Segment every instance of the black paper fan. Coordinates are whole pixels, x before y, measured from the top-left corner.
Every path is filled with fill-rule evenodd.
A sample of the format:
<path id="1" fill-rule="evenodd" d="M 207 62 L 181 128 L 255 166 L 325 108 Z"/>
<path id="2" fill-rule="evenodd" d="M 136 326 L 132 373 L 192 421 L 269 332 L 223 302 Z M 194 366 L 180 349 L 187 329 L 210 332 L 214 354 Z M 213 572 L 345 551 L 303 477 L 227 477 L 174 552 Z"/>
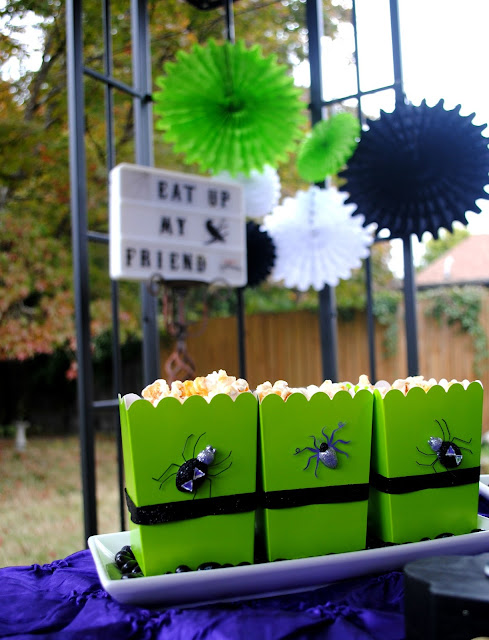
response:
<path id="1" fill-rule="evenodd" d="M 247 233 L 247 251 L 248 273 L 248 281 L 247 286 L 252 287 L 257 286 L 269 276 L 274 266 L 276 255 L 274 242 L 270 236 L 266 231 L 260 229 L 259 225 L 252 221 L 248 221 L 246 229 Z"/>
<path id="2" fill-rule="evenodd" d="M 350 193 L 346 202 L 358 205 L 356 212 L 365 215 L 366 224 L 376 222 L 379 229 L 388 228 L 393 238 L 415 234 L 420 238 L 425 231 L 430 231 L 436 239 L 440 227 L 450 230 L 454 220 L 466 224 L 465 213 L 470 210 L 479 213 L 480 209 L 474 202 L 480 198 L 489 199 L 489 194 L 482 188 L 488 183 L 489 161 L 488 139 L 480 135 L 486 125 L 477 126 L 471 123 L 475 115 L 460 116 L 460 105 L 451 110 L 446 110 L 442 99 L 432 108 L 423 100 L 420 106 L 399 103 L 392 113 L 382 112 L 378 120 L 368 122 L 369 130 L 362 132 L 360 141 L 345 170 L 339 174 L 347 180 L 340 190 Z"/>

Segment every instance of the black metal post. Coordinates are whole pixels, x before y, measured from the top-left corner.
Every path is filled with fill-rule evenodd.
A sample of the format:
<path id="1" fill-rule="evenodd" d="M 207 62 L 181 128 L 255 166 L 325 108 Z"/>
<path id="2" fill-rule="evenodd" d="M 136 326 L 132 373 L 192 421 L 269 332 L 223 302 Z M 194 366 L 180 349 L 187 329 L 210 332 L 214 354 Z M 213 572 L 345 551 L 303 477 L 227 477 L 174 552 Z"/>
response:
<path id="1" fill-rule="evenodd" d="M 416 295 L 415 274 L 412 247 L 412 239 L 408 237 L 403 237 L 404 286 L 405 324 L 408 368 L 408 375 L 418 375 L 419 371 L 418 354 L 418 344 L 416 310 Z M 396 103 L 404 102 L 400 32 L 398 0 L 390 0 L 391 31 L 392 35 L 393 57 Z"/>
<path id="2" fill-rule="evenodd" d="M 149 30 L 146 0 L 131 0 L 133 84 L 136 90 L 142 97 L 135 97 L 134 102 L 135 136 L 135 159 L 137 164 L 151 167 L 154 163 L 152 140 L 151 74 L 151 60 L 149 46 Z M 159 377 L 160 368 L 159 339 L 157 323 L 157 300 L 150 293 L 144 282 L 141 286 L 142 315 L 143 327 L 143 367 L 144 385 L 148 385 Z"/>
<path id="3" fill-rule="evenodd" d="M 244 288 L 241 287 L 236 290 L 237 307 L 236 314 L 237 322 L 238 344 L 238 354 L 239 376 L 245 379 L 247 374 L 246 367 L 246 352 L 245 319 L 245 309 Z"/>
<path id="4" fill-rule="evenodd" d="M 359 59 L 358 50 L 358 34 L 357 30 L 356 9 L 356 1 L 354 0 L 352 2 L 352 17 L 351 19 L 353 28 L 354 38 L 354 55 L 355 63 L 356 79 L 356 83 L 358 95 L 358 116 L 361 124 L 363 124 L 363 115 L 361 105 L 360 82 L 359 64 L 358 63 Z"/>
<path id="5" fill-rule="evenodd" d="M 233 4 L 233 0 L 224 0 L 225 8 L 226 39 L 234 44 L 235 40 L 234 15 Z"/>
<path id="6" fill-rule="evenodd" d="M 399 12 L 398 0 L 390 0 L 390 11 L 391 31 L 394 77 L 396 102 L 403 101 L 404 97 L 401 46 Z"/>
<path id="7" fill-rule="evenodd" d="M 366 300 L 367 306 L 367 324 L 368 346 L 370 369 L 370 380 L 373 384 L 377 381 L 376 364 L 375 337 L 375 320 L 373 310 L 373 296 L 371 260 L 369 256 L 365 261 Z"/>
<path id="8" fill-rule="evenodd" d="M 107 167 L 107 171 L 110 171 L 115 165 L 116 154 L 113 121 L 113 89 L 108 83 L 104 84 L 105 100 L 106 141 Z M 104 0 L 102 17 L 103 25 L 104 55 L 104 72 L 107 77 L 112 76 L 113 65 L 112 60 L 111 16 L 109 0 Z"/>
<path id="9" fill-rule="evenodd" d="M 120 349 L 119 307 L 119 289 L 117 281 L 111 281 L 111 287 L 112 329 L 112 357 L 113 387 L 114 399 L 121 393 L 122 377 L 122 367 Z M 124 486 L 124 475 L 123 454 L 119 412 L 117 406 L 114 416 L 117 450 L 118 472 L 117 478 L 118 480 L 119 496 L 119 514 L 121 527 L 121 531 L 126 530 L 126 508 Z"/>
<path id="10" fill-rule="evenodd" d="M 416 299 L 416 293 L 415 274 L 412 247 L 412 237 L 403 237 L 404 284 L 405 318 L 405 326 L 407 350 L 407 355 L 408 375 L 413 376 L 420 374 L 419 373 L 417 334 Z"/>
<path id="11" fill-rule="evenodd" d="M 85 123 L 84 118 L 83 59 L 82 16 L 82 0 L 67 0 L 66 9 L 67 69 L 70 160 L 72 239 L 78 374 L 77 380 L 78 396 L 78 406 L 84 515 L 84 525 L 85 539 L 97 533 L 95 462 L 94 434 L 92 413 L 93 393 L 93 374 L 91 365 L 90 342 L 89 286 L 86 190 L 86 164 L 84 142 Z"/>
<path id="12" fill-rule="evenodd" d="M 367 329 L 368 347 L 370 370 L 370 381 L 376 382 L 376 365 L 375 342 L 375 320 L 373 312 L 373 289 L 371 260 L 370 256 L 365 259 L 366 310 L 367 322 Z M 358 38 L 356 14 L 356 2 L 353 0 L 352 5 L 352 23 L 354 35 L 354 49 L 356 76 L 356 81 L 358 96 L 358 119 L 362 127 L 365 119 L 363 115 L 361 100 L 362 97 L 360 83 L 358 44 Z"/>
<path id="13" fill-rule="evenodd" d="M 306 0 L 306 15 L 309 45 L 310 85 L 310 103 L 311 121 L 313 125 L 322 119 L 323 92 L 322 87 L 321 40 L 323 33 L 323 18 L 322 3 L 317 0 Z M 321 342 L 321 354 L 323 379 L 338 380 L 337 347 L 337 316 L 335 292 L 334 288 L 327 285 L 319 292 L 319 322 Z"/>
<path id="14" fill-rule="evenodd" d="M 236 300 L 237 304 L 236 313 L 238 341 L 238 364 L 240 377 L 246 378 L 246 356 L 245 333 L 245 308 L 244 287 L 236 288 Z M 234 10 L 233 0 L 224 0 L 225 12 L 225 29 L 226 39 L 230 42 L 235 43 Z"/>
<path id="15" fill-rule="evenodd" d="M 119 303 L 119 287 L 117 281 L 111 280 L 112 348 L 112 384 L 114 399 L 121 391 L 122 372 L 120 350 Z M 105 100 L 106 144 L 106 163 L 108 172 L 115 166 L 116 158 L 114 129 L 113 124 L 113 88 L 108 83 L 104 84 Z M 123 457 L 119 415 L 115 410 L 114 417 L 117 451 L 118 468 L 119 512 L 121 531 L 125 531 L 125 515 L 126 511 L 124 489 Z M 110 0 L 104 0 L 103 5 L 104 70 L 105 76 L 111 78 L 113 69 L 112 54 L 111 21 Z"/>

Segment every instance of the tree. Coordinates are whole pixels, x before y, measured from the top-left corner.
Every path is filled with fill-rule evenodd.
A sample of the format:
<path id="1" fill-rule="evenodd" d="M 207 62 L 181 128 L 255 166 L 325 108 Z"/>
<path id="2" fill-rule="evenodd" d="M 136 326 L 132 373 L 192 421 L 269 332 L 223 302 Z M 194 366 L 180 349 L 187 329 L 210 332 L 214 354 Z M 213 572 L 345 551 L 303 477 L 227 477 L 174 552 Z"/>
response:
<path id="1" fill-rule="evenodd" d="M 438 239 L 430 239 L 425 246 L 425 252 L 423 256 L 421 264 L 418 270 L 424 268 L 444 254 L 470 235 L 469 231 L 465 228 L 457 228 L 450 232 L 443 229 L 440 231 Z"/>
<path id="2" fill-rule="evenodd" d="M 71 252 L 66 73 L 65 5 L 57 0 L 7 0 L 0 9 L 1 39 L 0 65 L 15 59 L 20 61 L 20 76 L 15 78 L 4 77 L 0 84 L 0 134 L 4 151 L 0 177 L 0 233 L 2 253 L 0 259 L 0 359 L 27 359 L 61 349 L 74 356 L 74 339 Z M 303 60 L 307 54 L 304 1 L 239 0 L 235 8 L 236 35 L 251 44 L 258 40 L 266 53 L 274 52 L 280 61 Z M 223 10 L 199 11 L 183 0 L 148 0 L 153 54 L 153 77 L 161 73 L 166 61 L 174 59 L 176 52 L 211 37 L 223 39 Z M 92 231 L 107 231 L 107 201 L 104 94 L 102 86 L 88 76 L 85 81 L 86 99 L 86 146 L 89 224 Z M 108 263 L 105 248 L 97 245 L 91 248 L 92 333 L 94 337 L 105 335 L 110 325 Z M 115 0 L 111 3 L 114 62 L 113 76 L 132 85 L 129 2 Z M 98 1 L 84 0 L 84 59 L 87 67 L 103 72 L 102 17 Z M 114 100 L 116 162 L 134 161 L 132 98 L 115 93 Z M 121 289 L 123 339 L 139 332 L 138 304 L 134 286 L 124 284 Z M 30 50 L 17 39 L 34 20 L 42 33 L 41 63 L 38 69 L 30 72 L 26 65 Z M 156 137 L 156 165 L 170 169 L 184 170 L 181 159 Z M 339 21 L 349 18 L 348 11 L 325 0 L 326 33 L 332 35 Z"/>

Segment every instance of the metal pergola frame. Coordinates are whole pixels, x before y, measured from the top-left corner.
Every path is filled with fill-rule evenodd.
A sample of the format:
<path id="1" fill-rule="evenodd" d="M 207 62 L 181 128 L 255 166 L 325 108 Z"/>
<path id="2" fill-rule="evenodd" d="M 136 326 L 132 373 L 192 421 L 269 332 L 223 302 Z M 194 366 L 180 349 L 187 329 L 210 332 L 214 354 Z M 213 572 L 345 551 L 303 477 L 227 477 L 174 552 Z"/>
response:
<path id="1" fill-rule="evenodd" d="M 131 26 L 133 79 L 132 86 L 122 83 L 113 77 L 112 61 L 110 0 L 102 0 L 104 55 L 104 73 L 85 67 L 83 59 L 83 0 L 67 0 L 66 9 L 67 56 L 72 232 L 78 373 L 78 402 L 85 539 L 97 533 L 95 465 L 94 411 L 113 410 L 118 436 L 118 469 L 121 531 L 125 529 L 125 505 L 123 483 L 123 468 L 117 397 L 122 383 L 118 316 L 119 302 L 118 283 L 111 281 L 113 345 L 113 399 L 94 402 L 92 362 L 90 348 L 90 296 L 88 242 L 108 243 L 108 234 L 90 231 L 88 227 L 86 158 L 84 145 L 85 115 L 84 75 L 103 83 L 105 94 L 107 173 L 116 165 L 114 138 L 113 91 L 119 91 L 133 98 L 135 133 L 135 164 L 153 166 L 153 150 L 151 94 L 152 90 L 149 29 L 146 0 L 131 0 Z M 323 108 L 354 98 L 358 99 L 358 115 L 363 124 L 362 96 L 394 88 L 396 101 L 404 99 L 399 28 L 398 0 L 390 0 L 394 77 L 394 84 L 362 92 L 359 83 L 355 0 L 353 0 L 353 22 L 357 63 L 357 93 L 324 102 L 321 62 L 321 37 L 323 33 L 323 15 L 321 0 L 306 0 L 307 27 L 309 34 L 309 57 L 311 76 L 311 124 L 323 119 Z M 156 300 L 145 285 L 141 285 L 141 318 L 143 329 L 143 381 L 146 386 L 160 376 Z M 324 378 L 337 379 L 336 305 L 334 288 L 326 286 L 319 294 L 319 319 L 322 349 L 322 365 Z M 403 238 L 404 250 L 406 326 L 409 375 L 415 375 L 418 369 L 414 271 L 410 238 Z M 375 352 L 370 259 L 366 261 L 366 275 L 370 369 L 371 379 L 375 380 Z M 237 290 L 240 376 L 245 377 L 244 312 L 243 290 Z M 227 39 L 234 40 L 233 0 L 220 0 L 225 7 Z"/>
<path id="2" fill-rule="evenodd" d="M 92 365 L 90 347 L 88 241 L 108 243 L 108 234 L 94 233 L 88 229 L 86 194 L 87 185 L 84 140 L 85 124 L 83 75 L 88 75 L 105 84 L 107 176 L 116 163 L 113 132 L 113 91 L 118 90 L 133 98 L 135 133 L 135 164 L 151 166 L 153 161 L 151 91 L 151 67 L 149 51 L 149 34 L 146 0 L 131 0 L 131 28 L 133 47 L 133 86 L 128 86 L 112 77 L 112 66 L 110 0 L 103 1 L 104 75 L 85 67 L 83 61 L 82 0 L 68 0 L 66 8 L 67 16 L 67 59 L 70 148 L 72 234 L 78 373 L 78 400 L 85 535 L 89 537 L 97 532 L 93 411 L 118 408 L 117 394 L 120 390 L 121 370 L 118 311 L 118 284 L 111 281 L 113 350 L 113 376 L 114 400 L 94 402 Z M 142 284 L 141 297 L 143 336 L 143 367 L 144 385 L 159 377 L 159 345 L 156 316 L 156 300 Z M 125 528 L 125 506 L 123 492 L 123 471 L 121 442 L 118 436 L 118 455 L 121 531 Z"/>

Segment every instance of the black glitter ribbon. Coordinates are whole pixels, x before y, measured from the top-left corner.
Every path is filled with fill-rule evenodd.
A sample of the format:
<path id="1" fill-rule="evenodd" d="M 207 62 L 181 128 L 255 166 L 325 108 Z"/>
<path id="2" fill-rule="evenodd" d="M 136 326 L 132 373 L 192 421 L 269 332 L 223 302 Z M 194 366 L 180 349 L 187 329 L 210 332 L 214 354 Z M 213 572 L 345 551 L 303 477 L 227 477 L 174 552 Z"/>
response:
<path id="1" fill-rule="evenodd" d="M 155 504 L 137 507 L 126 491 L 126 501 L 131 517 L 132 522 L 139 525 L 151 525 L 174 522 L 198 518 L 211 515 L 222 515 L 249 512 L 255 510 L 258 506 L 269 509 L 279 509 L 292 508 L 314 504 L 327 504 L 363 501 L 368 499 L 369 484 L 353 484 L 302 489 L 283 490 L 259 493 L 249 493 L 186 501 Z"/>
<path id="2" fill-rule="evenodd" d="M 301 489 L 283 490 L 279 491 L 263 492 L 261 502 L 263 507 L 269 509 L 277 509 L 292 508 L 314 504 L 321 504 L 344 503 L 368 500 L 369 484 L 353 484 L 351 485 L 343 485 Z"/>
<path id="3" fill-rule="evenodd" d="M 257 498 L 255 493 L 248 493 L 176 502 L 162 503 L 137 507 L 125 489 L 126 501 L 131 517 L 132 522 L 139 525 L 153 525 L 193 519 L 213 515 L 223 515 L 248 512 L 256 509 Z"/>
<path id="4" fill-rule="evenodd" d="M 434 489 L 461 486 L 474 483 L 479 482 L 480 471 L 480 467 L 471 467 L 473 468 L 458 469 L 442 472 L 411 476 L 388 478 L 375 472 L 371 472 L 370 479 L 371 486 L 382 493 L 393 494 L 403 494 L 428 489 Z"/>

